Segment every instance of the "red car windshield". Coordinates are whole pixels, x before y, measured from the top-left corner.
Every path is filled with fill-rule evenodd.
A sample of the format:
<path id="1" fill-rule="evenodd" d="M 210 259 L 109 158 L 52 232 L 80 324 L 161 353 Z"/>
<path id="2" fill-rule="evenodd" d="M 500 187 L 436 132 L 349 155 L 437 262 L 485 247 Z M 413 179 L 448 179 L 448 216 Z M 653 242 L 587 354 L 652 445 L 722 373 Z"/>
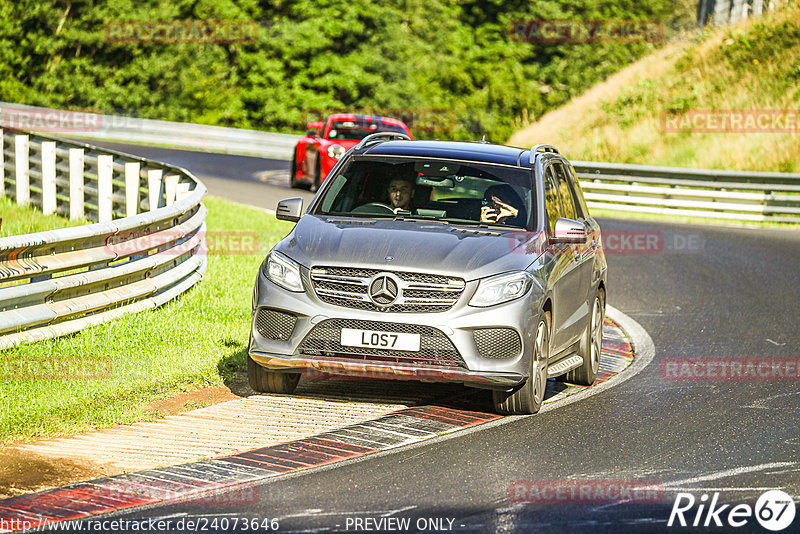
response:
<path id="1" fill-rule="evenodd" d="M 407 133 L 402 127 L 393 125 L 385 124 L 375 121 L 371 122 L 346 120 L 348 121 L 333 121 L 328 138 L 331 139 L 360 140 L 370 134 L 378 132 L 390 132 Z"/>

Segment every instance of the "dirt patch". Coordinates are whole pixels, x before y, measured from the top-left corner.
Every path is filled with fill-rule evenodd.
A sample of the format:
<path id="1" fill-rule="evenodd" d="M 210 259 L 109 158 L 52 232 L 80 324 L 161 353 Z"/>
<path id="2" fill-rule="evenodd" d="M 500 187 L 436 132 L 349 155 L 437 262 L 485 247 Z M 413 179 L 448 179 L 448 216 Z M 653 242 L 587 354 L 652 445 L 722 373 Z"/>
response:
<path id="1" fill-rule="evenodd" d="M 150 401 L 148 411 L 156 412 L 165 416 L 169 415 L 173 415 L 231 400 L 242 398 L 242 396 L 232 392 L 230 388 L 226 386 L 220 386 L 216 387 L 210 387 L 192 391 L 180 393 L 170 398 Z"/>
<path id="2" fill-rule="evenodd" d="M 83 460 L 63 458 L 53 458 L 30 452 L 10 447 L 0 451 L 0 498 L 7 498 L 52 488 L 71 483 L 88 480 L 119 473 L 120 471 L 116 468 Z"/>

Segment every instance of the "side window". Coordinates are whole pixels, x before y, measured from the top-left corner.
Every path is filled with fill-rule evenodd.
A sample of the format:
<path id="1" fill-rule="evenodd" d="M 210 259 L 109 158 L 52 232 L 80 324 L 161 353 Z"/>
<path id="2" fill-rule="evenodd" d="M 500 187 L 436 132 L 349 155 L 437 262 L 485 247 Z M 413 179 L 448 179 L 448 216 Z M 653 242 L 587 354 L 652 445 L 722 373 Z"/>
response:
<path id="1" fill-rule="evenodd" d="M 570 182 L 577 201 L 577 206 L 580 212 L 582 212 L 582 217 L 586 218 L 590 216 L 587 204 L 582 191 L 575 172 L 574 167 L 570 164 L 567 169 L 569 174 Z"/>
<path id="2" fill-rule="evenodd" d="M 561 212 L 556 184 L 555 178 L 552 165 L 547 168 L 545 175 L 545 194 L 546 210 L 549 223 L 549 229 L 551 233 L 554 229 L 556 220 L 561 216 Z"/>
<path id="3" fill-rule="evenodd" d="M 561 163 L 556 163 L 550 166 L 555 172 L 558 190 L 561 201 L 562 211 L 562 216 L 571 219 L 576 220 L 578 217 L 573 196 L 568 181 L 566 171 Z"/>

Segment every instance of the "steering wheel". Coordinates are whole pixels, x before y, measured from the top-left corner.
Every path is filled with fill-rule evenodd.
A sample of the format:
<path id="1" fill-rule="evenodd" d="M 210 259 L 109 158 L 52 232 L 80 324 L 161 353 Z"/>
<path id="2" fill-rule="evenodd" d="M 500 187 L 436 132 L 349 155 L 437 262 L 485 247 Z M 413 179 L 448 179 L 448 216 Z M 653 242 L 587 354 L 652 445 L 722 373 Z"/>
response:
<path id="1" fill-rule="evenodd" d="M 372 202 L 357 207 L 350 211 L 353 213 L 362 213 L 393 214 L 395 213 L 394 209 L 388 205 L 381 203 L 376 202 Z"/>

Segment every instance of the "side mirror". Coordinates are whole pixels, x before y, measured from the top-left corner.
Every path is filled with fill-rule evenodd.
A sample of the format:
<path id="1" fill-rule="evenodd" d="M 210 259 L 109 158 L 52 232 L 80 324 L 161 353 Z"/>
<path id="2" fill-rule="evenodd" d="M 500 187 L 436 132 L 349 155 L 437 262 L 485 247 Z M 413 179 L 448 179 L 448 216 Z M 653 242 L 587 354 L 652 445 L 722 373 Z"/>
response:
<path id="1" fill-rule="evenodd" d="M 276 218 L 282 220 L 293 222 L 298 222 L 302 215 L 303 200 L 300 196 L 279 201 L 276 210 Z"/>
<path id="2" fill-rule="evenodd" d="M 581 244 L 586 242 L 588 238 L 585 225 L 581 222 L 566 218 L 560 218 L 556 221 L 553 234 L 550 239 L 550 243 L 560 243 Z"/>

